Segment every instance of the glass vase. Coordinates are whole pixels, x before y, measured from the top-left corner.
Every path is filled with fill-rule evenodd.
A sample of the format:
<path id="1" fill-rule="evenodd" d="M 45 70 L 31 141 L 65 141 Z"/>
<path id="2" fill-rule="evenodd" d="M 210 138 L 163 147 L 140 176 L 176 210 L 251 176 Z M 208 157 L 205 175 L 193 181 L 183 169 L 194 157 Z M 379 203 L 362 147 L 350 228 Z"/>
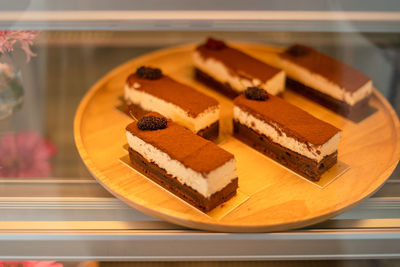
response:
<path id="1" fill-rule="evenodd" d="M 24 90 L 23 90 L 21 73 L 14 63 L 11 57 L 7 55 L 2 55 L 0 58 L 0 120 L 8 117 L 21 107 L 23 102 Z"/>

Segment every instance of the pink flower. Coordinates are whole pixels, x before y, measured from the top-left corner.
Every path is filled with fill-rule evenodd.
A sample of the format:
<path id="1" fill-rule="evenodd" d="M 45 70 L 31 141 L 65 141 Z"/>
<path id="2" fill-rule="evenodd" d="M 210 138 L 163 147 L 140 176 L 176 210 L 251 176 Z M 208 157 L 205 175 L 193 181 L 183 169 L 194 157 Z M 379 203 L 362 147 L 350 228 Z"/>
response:
<path id="1" fill-rule="evenodd" d="M 21 262 L 15 261 L 0 261 L 0 267 L 63 267 L 63 265 L 54 261 L 25 261 Z"/>
<path id="2" fill-rule="evenodd" d="M 56 147 L 51 143 L 34 132 L 20 132 L 16 133 L 7 133 L 2 136 L 0 140 L 0 177 L 46 177 L 50 175 L 52 167 L 49 161 L 52 156 L 56 154 Z"/>
<path id="3" fill-rule="evenodd" d="M 11 30 L 13 31 L 7 30 L 0 30 L 0 54 L 3 54 L 7 52 L 12 52 L 14 47 L 15 43 L 19 42 L 21 46 L 21 47 L 25 52 L 27 56 L 27 62 L 29 62 L 31 57 L 36 55 L 31 51 L 30 47 L 33 43 L 33 41 L 37 39 L 40 33 L 39 31 L 33 31 Z"/>

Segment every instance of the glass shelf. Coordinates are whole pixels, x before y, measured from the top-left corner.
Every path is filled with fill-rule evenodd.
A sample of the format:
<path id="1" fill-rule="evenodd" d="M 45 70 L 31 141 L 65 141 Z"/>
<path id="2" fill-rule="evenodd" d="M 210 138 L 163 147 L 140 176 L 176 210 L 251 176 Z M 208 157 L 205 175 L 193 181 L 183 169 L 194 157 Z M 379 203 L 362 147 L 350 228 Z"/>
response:
<path id="1" fill-rule="evenodd" d="M 57 147 L 57 153 L 50 158 L 52 170 L 41 177 L 4 177 L 0 179 L 0 258 L 5 259 L 110 260 L 205 260 L 313 259 L 376 258 L 392 258 L 400 256 L 400 168 L 398 167 L 384 186 L 370 198 L 346 213 L 320 224 L 297 230 L 275 233 L 254 233 L 242 234 L 214 233 L 188 229 L 165 222 L 138 212 L 113 197 L 94 180 L 83 164 L 76 150 L 73 138 L 73 119 L 77 106 L 87 90 L 110 70 L 130 59 L 161 48 L 179 44 L 199 42 L 214 34 L 226 40 L 255 42 L 276 45 L 286 45 L 293 42 L 307 42 L 311 45 L 361 70 L 371 77 L 382 94 L 389 99 L 398 115 L 400 110 L 397 76 L 400 46 L 397 34 L 391 33 L 305 33 L 281 31 L 244 32 L 116 31 L 45 31 L 34 50 L 37 54 L 29 64 L 23 64 L 25 99 L 22 108 L 10 117 L 0 121 L 0 132 L 4 134 L 9 131 L 20 132 L 34 131 Z M 25 61 L 24 55 L 16 54 L 20 61 Z M 20 248 L 30 246 L 29 250 Z"/>
<path id="2" fill-rule="evenodd" d="M 380 1 L 316 1 L 280 1 L 276 0 L 266 2 L 261 0 L 241 1 L 185 1 L 181 0 L 167 1 L 131 1 L 121 0 L 113 1 L 111 8 L 108 1 L 87 1 L 78 5 L 64 1 L 45 1 L 15 2 L 0 3 L 0 28 L 56 30 L 185 30 L 266 31 L 295 31 L 334 32 L 399 32 L 400 26 L 400 8 L 397 2 L 388 0 Z"/>

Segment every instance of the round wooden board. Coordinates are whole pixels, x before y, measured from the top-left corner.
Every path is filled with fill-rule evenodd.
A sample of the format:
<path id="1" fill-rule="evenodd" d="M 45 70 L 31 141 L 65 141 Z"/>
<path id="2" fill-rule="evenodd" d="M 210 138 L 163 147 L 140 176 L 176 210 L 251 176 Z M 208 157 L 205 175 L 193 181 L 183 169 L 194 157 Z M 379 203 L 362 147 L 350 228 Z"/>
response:
<path id="1" fill-rule="evenodd" d="M 85 164 L 94 176 L 106 189 L 129 205 L 149 215 L 174 223 L 192 228 L 215 231 L 236 232 L 277 231 L 303 227 L 322 221 L 339 214 L 353 207 L 379 189 L 395 168 L 400 156 L 399 131 L 399 121 L 391 106 L 380 93 L 375 90 L 370 104 L 378 110 L 372 116 L 358 124 L 353 123 L 310 101 L 289 91 L 284 92 L 283 98 L 292 103 L 301 107 L 320 119 L 327 121 L 343 130 L 342 137 L 339 147 L 339 160 L 351 166 L 351 169 L 323 189 L 319 188 L 287 171 L 264 156 L 229 136 L 231 132 L 232 102 L 194 80 L 191 54 L 195 45 L 183 45 L 154 52 L 132 60 L 113 70 L 94 85 L 82 100 L 76 113 L 74 124 L 74 135 L 77 148 Z M 132 120 L 114 109 L 119 103 L 118 97 L 122 95 L 126 77 L 141 65 L 158 66 L 167 74 L 184 83 L 188 84 L 205 93 L 216 98 L 221 103 L 222 139 L 221 146 L 233 153 L 237 161 L 237 168 L 239 179 L 239 187 L 249 195 L 249 199 L 220 219 L 215 219 L 180 201 L 119 162 L 120 158 L 128 153 L 121 147 L 127 143 L 125 135 L 125 126 Z M 263 60 L 272 55 L 277 49 L 262 45 L 236 44 L 241 49 Z M 242 177 L 258 177 L 250 182 Z"/>

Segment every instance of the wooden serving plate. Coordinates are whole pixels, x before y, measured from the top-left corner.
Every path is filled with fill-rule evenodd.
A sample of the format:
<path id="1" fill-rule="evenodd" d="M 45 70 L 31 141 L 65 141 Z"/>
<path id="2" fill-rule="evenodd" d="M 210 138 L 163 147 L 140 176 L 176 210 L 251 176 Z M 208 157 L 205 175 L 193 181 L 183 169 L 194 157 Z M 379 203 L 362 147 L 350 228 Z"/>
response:
<path id="1" fill-rule="evenodd" d="M 399 129 L 399 121 L 391 106 L 380 93 L 375 90 L 370 103 L 378 111 L 360 123 L 356 124 L 290 91 L 284 93 L 283 98 L 309 112 L 315 116 L 330 123 L 343 130 L 342 137 L 339 147 L 339 160 L 349 165 L 350 169 L 326 187 L 322 189 L 302 179 L 278 165 L 263 155 L 231 137 L 232 102 L 194 80 L 191 54 L 195 45 L 183 45 L 154 52 L 132 60 L 113 70 L 94 85 L 82 100 L 76 113 L 74 124 L 74 135 L 77 148 L 85 164 L 97 180 L 101 184 L 114 195 L 129 205 L 149 215 L 174 223 L 192 228 L 215 231 L 236 232 L 277 231 L 298 228 L 317 223 L 337 215 L 353 207 L 379 189 L 390 175 L 397 164 L 400 156 Z M 118 160 L 128 153 L 121 147 L 126 144 L 125 127 L 132 120 L 115 109 L 119 102 L 118 97 L 123 94 L 123 86 L 128 75 L 142 65 L 159 66 L 165 73 L 184 83 L 188 84 L 207 94 L 216 98 L 221 104 L 221 136 L 220 145 L 234 154 L 236 159 L 240 190 L 250 197 L 221 218 L 209 216 L 181 201 L 122 164 Z M 263 60 L 277 52 L 276 48 L 260 45 L 236 44 L 243 50 Z"/>

